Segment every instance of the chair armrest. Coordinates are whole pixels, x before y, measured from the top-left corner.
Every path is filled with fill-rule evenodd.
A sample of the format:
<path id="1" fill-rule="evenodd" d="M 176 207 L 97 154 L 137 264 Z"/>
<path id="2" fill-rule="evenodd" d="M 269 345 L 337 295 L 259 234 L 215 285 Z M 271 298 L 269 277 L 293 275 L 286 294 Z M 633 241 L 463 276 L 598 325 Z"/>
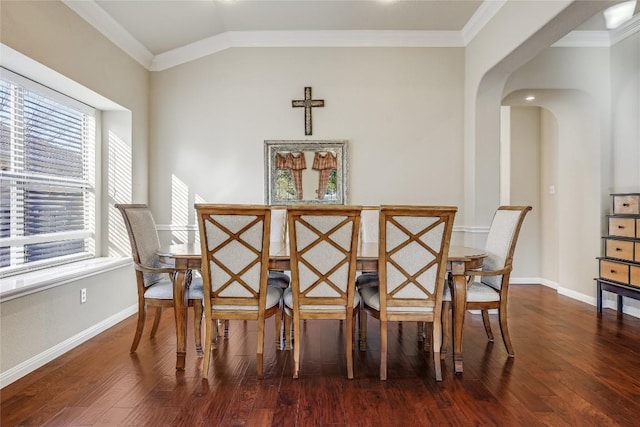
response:
<path id="1" fill-rule="evenodd" d="M 134 262 L 134 268 L 138 271 L 140 271 L 146 273 L 168 273 L 170 274 L 175 272 L 175 268 L 169 267 L 159 267 L 161 268 L 153 267 L 148 267 Z"/>
<path id="2" fill-rule="evenodd" d="M 508 267 L 500 270 L 489 270 L 485 271 L 481 270 L 473 270 L 465 271 L 464 275 L 475 276 L 494 276 L 503 275 L 511 272 L 512 268 Z"/>

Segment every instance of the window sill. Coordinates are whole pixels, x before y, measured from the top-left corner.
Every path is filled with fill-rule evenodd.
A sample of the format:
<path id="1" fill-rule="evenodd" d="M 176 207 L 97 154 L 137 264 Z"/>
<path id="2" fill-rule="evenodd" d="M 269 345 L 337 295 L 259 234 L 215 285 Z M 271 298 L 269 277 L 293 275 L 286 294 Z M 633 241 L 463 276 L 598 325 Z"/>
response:
<path id="1" fill-rule="evenodd" d="M 18 275 L 3 279 L 0 279 L 0 302 L 7 301 L 61 285 L 122 267 L 132 263 L 132 258 L 126 258 L 100 257 L 31 272 Z"/>

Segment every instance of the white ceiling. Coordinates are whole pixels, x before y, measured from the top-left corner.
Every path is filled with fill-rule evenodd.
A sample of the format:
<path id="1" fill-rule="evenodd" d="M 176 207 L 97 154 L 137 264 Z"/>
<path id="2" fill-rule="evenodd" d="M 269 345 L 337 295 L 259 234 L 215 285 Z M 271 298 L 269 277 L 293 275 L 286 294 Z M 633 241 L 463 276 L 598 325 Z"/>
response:
<path id="1" fill-rule="evenodd" d="M 247 0 L 63 0 L 68 6 L 149 70 L 162 70 L 233 46 L 465 46 L 504 4 L 503 0 Z M 578 29 L 594 31 L 604 29 L 602 18 L 595 17 Z"/>
<path id="2" fill-rule="evenodd" d="M 395 2 L 371 1 L 333 1 L 329 0 L 277 1 L 266 0 L 210 1 L 204 0 L 172 1 L 140 1 L 96 0 L 97 5 L 110 15 L 154 55 L 178 48 L 202 39 L 230 31 L 287 31 L 310 30 L 326 31 L 341 30 L 382 30 L 461 31 L 480 5 L 482 0 L 430 1 L 399 1 Z"/>

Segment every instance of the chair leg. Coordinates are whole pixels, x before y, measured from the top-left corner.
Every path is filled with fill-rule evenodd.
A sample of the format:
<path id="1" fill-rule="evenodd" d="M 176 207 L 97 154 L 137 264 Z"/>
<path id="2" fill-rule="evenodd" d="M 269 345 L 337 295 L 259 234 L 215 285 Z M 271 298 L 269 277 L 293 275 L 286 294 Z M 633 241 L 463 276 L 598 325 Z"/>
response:
<path id="1" fill-rule="evenodd" d="M 514 357 L 515 355 L 512 344 L 511 342 L 507 324 L 507 313 L 506 306 L 502 306 L 504 307 L 499 308 L 499 321 L 501 332 L 502 337 L 509 357 Z"/>
<path id="2" fill-rule="evenodd" d="M 257 358 L 256 362 L 257 368 L 257 374 L 258 378 L 263 378 L 263 362 L 264 344 L 265 320 L 263 315 L 258 318 L 258 325 L 257 348 Z"/>
<path id="3" fill-rule="evenodd" d="M 217 344 L 219 336 L 220 338 L 219 329 L 220 321 L 216 319 L 212 319 L 210 323 L 211 323 L 211 344 L 213 349 L 217 349 Z"/>
<path id="4" fill-rule="evenodd" d="M 368 318 L 367 311 L 362 307 L 361 307 L 358 314 L 359 318 L 359 347 L 360 351 L 366 351 L 367 327 L 367 322 Z"/>
<path id="5" fill-rule="evenodd" d="M 445 359 L 448 345 L 450 330 L 449 322 L 450 316 L 450 312 L 451 302 L 447 301 L 443 302 L 441 315 L 442 319 L 442 341 L 440 351 L 440 359 Z"/>
<path id="6" fill-rule="evenodd" d="M 346 323 L 346 344 L 345 342 L 347 365 L 347 379 L 353 379 L 354 375 L 353 362 L 353 349 L 354 327 L 355 323 L 353 317 L 353 313 L 351 310 L 347 310 Z"/>
<path id="7" fill-rule="evenodd" d="M 441 322 L 435 321 L 431 324 L 431 333 L 429 339 L 432 343 L 434 365 L 435 375 L 436 381 L 442 381 L 442 373 L 441 364 L 440 349 L 442 345 L 441 338 L 442 337 Z"/>
<path id="8" fill-rule="evenodd" d="M 282 329 L 282 319 L 284 312 L 283 308 L 281 303 L 278 310 L 275 315 L 275 341 L 276 349 L 279 350 L 283 349 L 282 338 L 283 334 Z"/>
<path id="9" fill-rule="evenodd" d="M 134 353 L 137 349 L 143 332 L 146 316 L 146 305 L 142 302 L 139 306 L 137 323 L 133 341 L 130 349 L 130 353 Z"/>
<path id="10" fill-rule="evenodd" d="M 294 317 L 292 323 L 294 323 L 293 328 L 294 341 L 293 344 L 293 362 L 294 360 L 293 369 L 293 378 L 299 378 L 300 354 L 301 341 L 300 340 L 300 330 L 299 319 L 297 322 L 298 324 L 296 325 L 296 317 Z"/>
<path id="11" fill-rule="evenodd" d="M 491 327 L 488 312 L 489 311 L 484 309 L 482 310 L 481 310 L 483 321 L 484 326 L 488 339 L 490 342 L 494 342 L 494 338 Z"/>
<path id="12" fill-rule="evenodd" d="M 205 343 L 204 358 L 202 368 L 202 377 L 206 379 L 208 376 L 209 369 L 211 358 L 212 348 L 214 348 L 214 336 L 217 332 L 217 324 L 216 320 L 211 318 L 205 314 Z"/>
<path id="13" fill-rule="evenodd" d="M 229 336 L 229 320 L 227 319 L 225 320 L 224 321 L 224 338 L 228 338 Z"/>
<path id="14" fill-rule="evenodd" d="M 428 322 L 420 322 L 418 323 L 422 323 L 423 333 L 423 350 L 426 352 L 430 351 L 430 347 L 431 348 L 433 343 L 432 340 L 432 324 Z"/>
<path id="15" fill-rule="evenodd" d="M 418 342 L 423 342 L 425 337 L 425 335 L 424 322 L 420 321 L 418 321 L 417 324 L 417 338 Z"/>
<path id="16" fill-rule="evenodd" d="M 154 320 L 150 335 L 151 340 L 155 337 L 161 318 L 163 309 L 161 308 L 163 307 L 156 307 Z"/>
<path id="17" fill-rule="evenodd" d="M 284 349 L 288 351 L 289 350 L 291 350 L 291 343 L 292 321 L 292 316 L 288 315 L 285 310 L 284 315 Z"/>
<path id="18" fill-rule="evenodd" d="M 203 307 L 202 300 L 193 300 L 194 312 L 194 332 L 196 351 L 198 357 L 203 357 L 202 340 L 202 323 Z"/>
<path id="19" fill-rule="evenodd" d="M 380 322 L 380 380 L 387 380 L 387 324 L 386 320 L 381 319 Z"/>

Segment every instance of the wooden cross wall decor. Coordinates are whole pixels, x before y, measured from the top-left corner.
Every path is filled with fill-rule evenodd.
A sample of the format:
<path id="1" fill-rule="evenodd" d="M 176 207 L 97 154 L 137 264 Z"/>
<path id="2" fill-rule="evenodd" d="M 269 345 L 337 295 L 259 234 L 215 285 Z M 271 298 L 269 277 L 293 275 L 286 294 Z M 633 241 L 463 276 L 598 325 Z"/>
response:
<path id="1" fill-rule="evenodd" d="M 324 100 L 312 100 L 312 87 L 305 87 L 305 100 L 292 100 L 292 107 L 304 107 L 305 111 L 305 135 L 312 135 L 312 107 L 324 107 Z"/>

